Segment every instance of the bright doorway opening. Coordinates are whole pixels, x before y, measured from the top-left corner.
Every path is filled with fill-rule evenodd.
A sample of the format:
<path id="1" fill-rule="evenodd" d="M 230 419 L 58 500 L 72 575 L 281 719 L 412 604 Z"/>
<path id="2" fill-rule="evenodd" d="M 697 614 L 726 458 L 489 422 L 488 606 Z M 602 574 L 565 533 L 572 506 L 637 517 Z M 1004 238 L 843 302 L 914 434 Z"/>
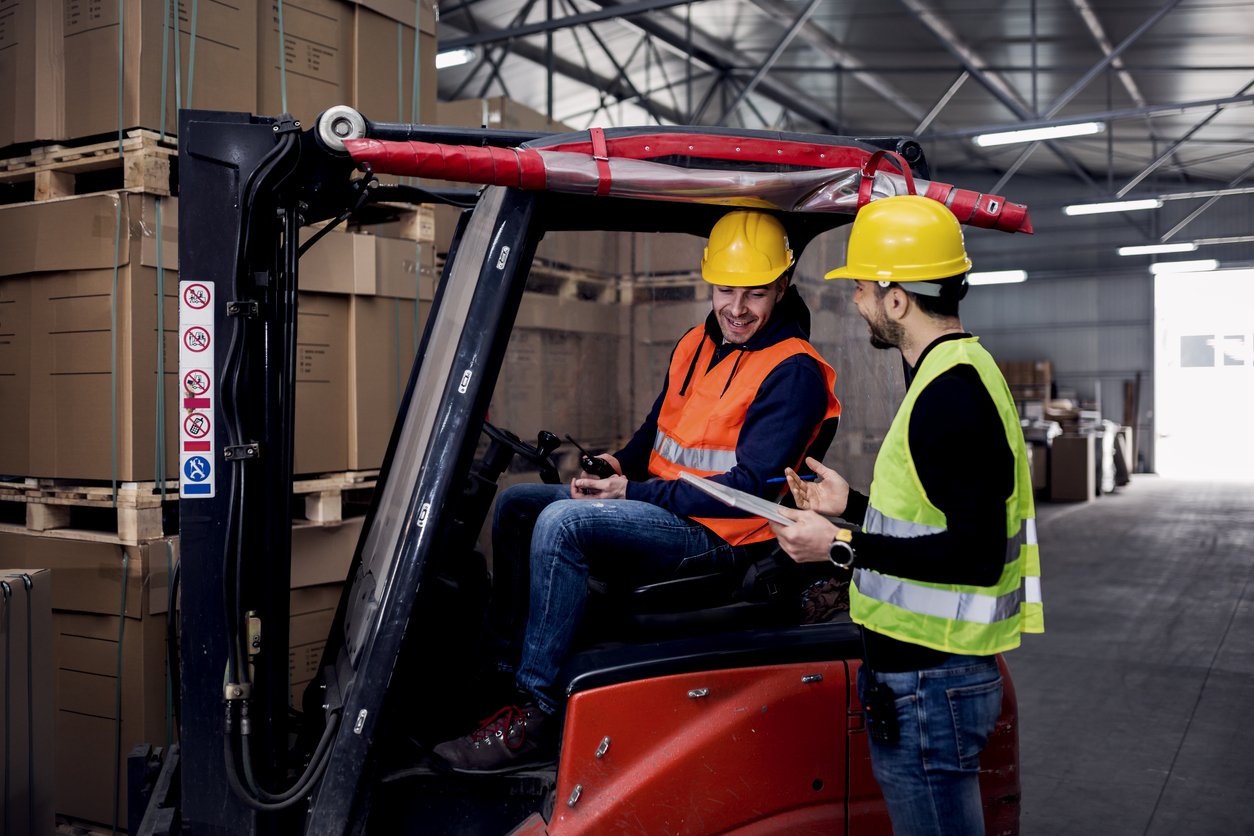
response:
<path id="1" fill-rule="evenodd" d="M 1254 413 L 1254 270 L 1231 270 L 1202 273 L 1159 274 L 1155 278 L 1156 353 L 1155 358 L 1155 469 L 1162 475 L 1173 477 L 1254 481 L 1254 434 L 1251 430 L 1251 417 Z"/>

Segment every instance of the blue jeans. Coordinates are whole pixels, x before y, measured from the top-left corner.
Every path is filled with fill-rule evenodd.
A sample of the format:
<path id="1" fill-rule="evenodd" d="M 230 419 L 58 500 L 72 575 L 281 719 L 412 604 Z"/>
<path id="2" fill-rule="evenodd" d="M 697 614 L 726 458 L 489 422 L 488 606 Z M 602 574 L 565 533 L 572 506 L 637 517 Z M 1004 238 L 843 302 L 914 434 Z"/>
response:
<path id="1" fill-rule="evenodd" d="M 956 655 L 936 667 L 918 671 L 891 673 L 875 672 L 875 678 L 893 690 L 900 731 L 898 742 L 888 745 L 870 740 L 873 772 L 883 793 L 896 836 L 982 836 L 985 831 L 978 777 L 980 756 L 1001 712 L 1002 681 L 995 657 Z M 865 695 L 866 669 L 860 669 L 858 680 L 859 697 Z"/>
<path id="2" fill-rule="evenodd" d="M 652 504 L 629 500 L 570 500 L 569 485 L 524 485 L 508 488 L 499 498 L 494 521 L 494 570 L 517 582 L 519 566 L 529 566 L 529 589 L 520 659 L 516 675 L 517 686 L 534 698 L 542 710 L 553 714 L 563 699 L 554 689 L 559 670 L 568 656 L 586 607 L 589 574 L 616 586 L 635 586 L 719 569 L 734 570 L 740 551 L 701 525 Z M 494 580 L 494 626 L 499 631 L 506 615 L 518 620 L 518 592 L 505 590 Z M 510 597 L 501 606 L 502 594 Z"/>

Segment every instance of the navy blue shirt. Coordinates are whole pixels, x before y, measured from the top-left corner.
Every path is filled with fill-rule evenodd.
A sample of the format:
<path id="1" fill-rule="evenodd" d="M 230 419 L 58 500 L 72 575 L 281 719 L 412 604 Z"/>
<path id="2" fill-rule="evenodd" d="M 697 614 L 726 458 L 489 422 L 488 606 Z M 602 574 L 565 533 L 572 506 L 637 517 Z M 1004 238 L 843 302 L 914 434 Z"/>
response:
<path id="1" fill-rule="evenodd" d="M 780 485 L 768 485 L 766 479 L 782 476 L 784 467 L 796 465 L 806 452 L 806 444 L 825 415 L 827 406 L 827 383 L 820 366 L 812 357 L 802 354 L 784 360 L 765 378 L 747 412 L 736 447 L 737 466 L 711 480 L 761 497 L 777 498 Z M 684 517 L 741 518 L 747 515 L 678 480 L 651 479 L 647 468 L 657 432 L 657 419 L 668 390 L 669 374 L 650 412 L 626 446 L 614 454 L 629 481 L 625 498 L 649 502 Z M 766 323 L 743 345 L 725 343 L 715 315 L 711 312 L 704 325 L 706 335 L 717 347 L 704 374 L 724 363 L 736 363 L 741 352 L 760 350 L 790 338 L 809 338 L 809 312 L 795 288 L 790 286 Z M 824 440 L 830 443 L 830 431 Z"/>

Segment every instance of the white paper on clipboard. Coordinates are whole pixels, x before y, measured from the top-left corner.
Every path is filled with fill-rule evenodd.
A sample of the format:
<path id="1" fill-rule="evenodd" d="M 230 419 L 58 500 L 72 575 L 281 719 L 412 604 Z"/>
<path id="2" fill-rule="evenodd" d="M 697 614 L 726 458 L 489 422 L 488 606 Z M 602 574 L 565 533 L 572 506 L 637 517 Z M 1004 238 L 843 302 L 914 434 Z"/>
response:
<path id="1" fill-rule="evenodd" d="M 687 472 L 680 472 L 679 479 L 703 491 L 731 507 L 746 511 L 782 525 L 790 525 L 794 522 L 781 513 L 778 505 L 751 494 L 699 477 Z"/>

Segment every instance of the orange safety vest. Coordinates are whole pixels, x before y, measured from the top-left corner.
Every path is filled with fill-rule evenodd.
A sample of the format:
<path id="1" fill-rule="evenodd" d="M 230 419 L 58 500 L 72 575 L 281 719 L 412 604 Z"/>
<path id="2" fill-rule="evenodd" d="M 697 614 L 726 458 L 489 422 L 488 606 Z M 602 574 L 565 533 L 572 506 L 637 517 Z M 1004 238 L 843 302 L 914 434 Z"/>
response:
<path id="1" fill-rule="evenodd" d="M 763 381 L 782 361 L 802 353 L 815 359 L 825 376 L 828 405 L 823 421 L 815 426 L 806 442 L 806 449 L 815 441 L 823 422 L 838 417 L 842 408 L 834 393 L 836 373 L 807 341 L 792 337 L 760 350 L 742 352 L 738 361 L 724 361 L 706 372 L 716 346 L 700 325 L 690 330 L 678 343 L 670 363 L 666 395 L 657 418 L 657 431 L 649 462 L 649 474 L 665 479 L 677 479 L 681 471 L 704 477 L 724 473 L 735 467 L 738 438 L 748 411 Z M 731 518 L 692 518 L 735 546 L 765 541 L 775 536 L 761 517 Z M 690 368 L 695 371 L 684 392 L 683 387 Z"/>

